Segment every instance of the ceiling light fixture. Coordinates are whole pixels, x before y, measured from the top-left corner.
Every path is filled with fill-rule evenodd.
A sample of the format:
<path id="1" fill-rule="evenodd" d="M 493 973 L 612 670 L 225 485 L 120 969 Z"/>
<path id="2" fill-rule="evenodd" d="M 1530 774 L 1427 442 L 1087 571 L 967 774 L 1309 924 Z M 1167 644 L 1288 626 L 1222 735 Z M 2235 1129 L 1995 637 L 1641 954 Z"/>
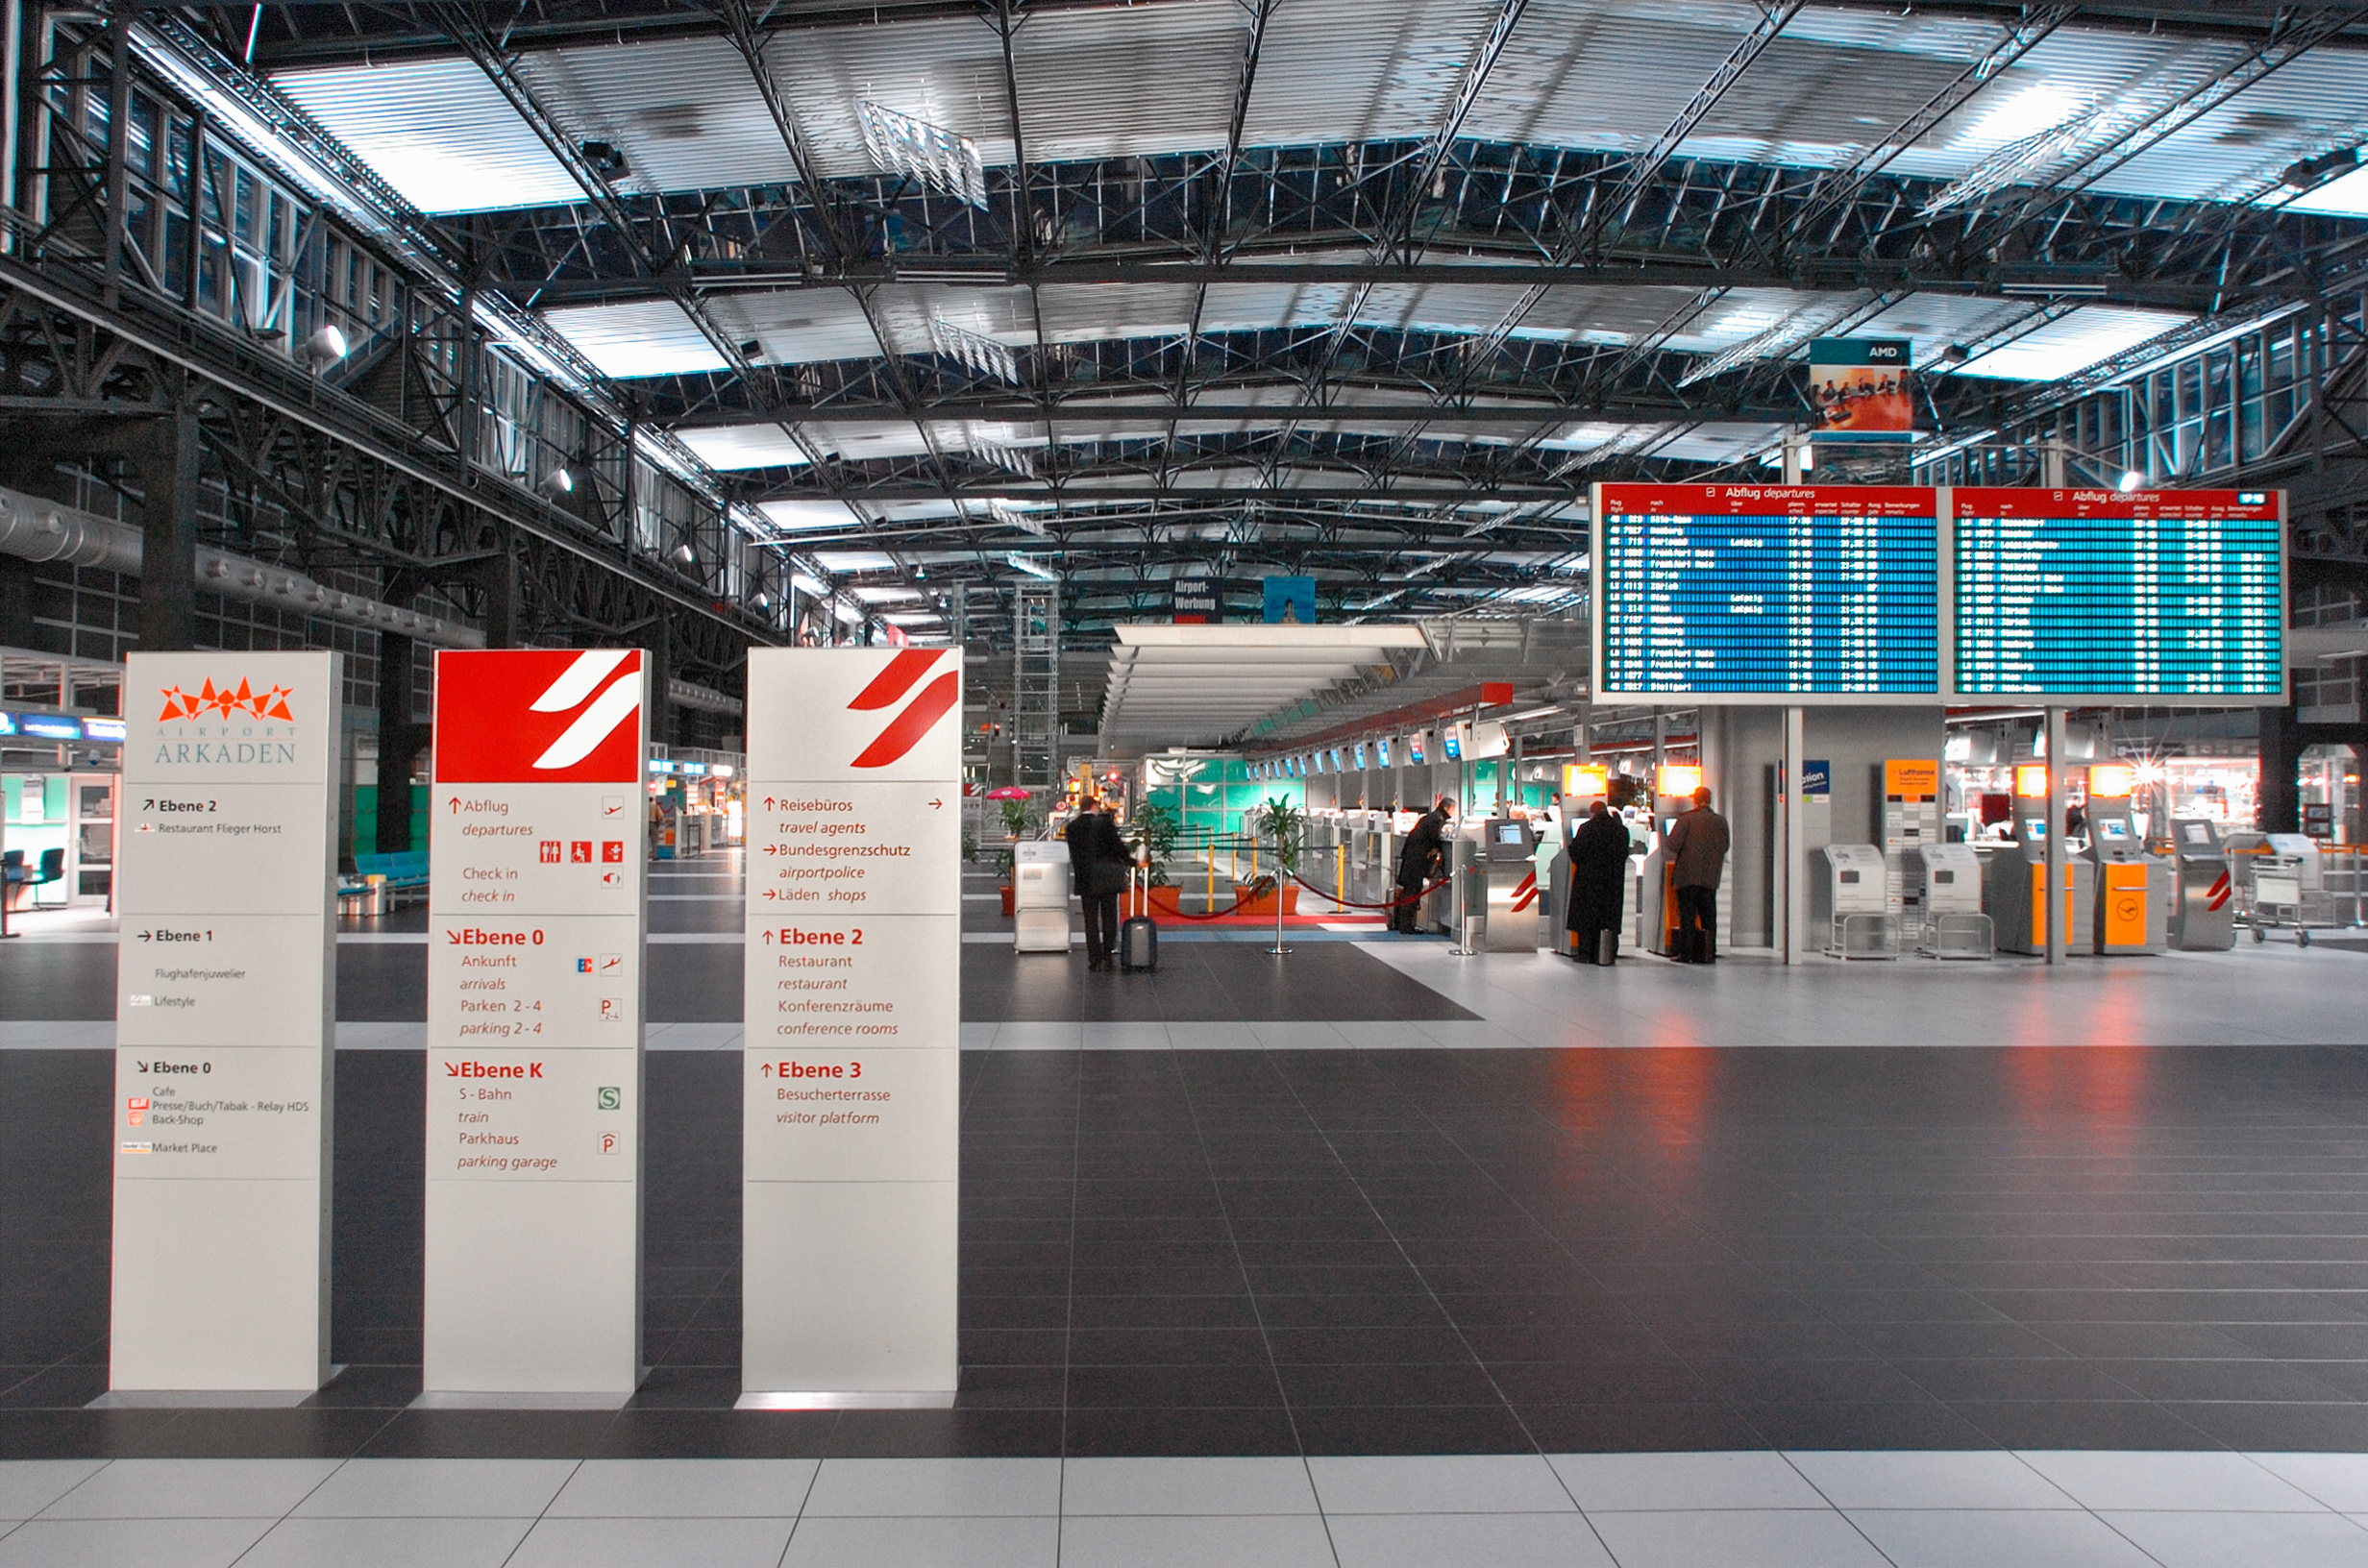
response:
<path id="1" fill-rule="evenodd" d="M 338 327 L 333 324 L 325 324 L 306 340 L 302 352 L 306 363 L 316 374 L 342 360 L 350 351 L 348 340 Z"/>
<path id="2" fill-rule="evenodd" d="M 573 477 L 564 465 L 558 465 L 552 468 L 542 478 L 537 487 L 542 494 L 555 501 L 571 494 L 575 486 Z"/>
<path id="3" fill-rule="evenodd" d="M 928 333 L 932 347 L 938 354 L 954 359 L 978 374 L 995 377 L 1010 384 L 1020 384 L 1021 379 L 1015 356 L 1008 347 L 992 338 L 933 316 L 928 325 Z"/>
<path id="4" fill-rule="evenodd" d="M 982 209 L 987 207 L 983 169 L 975 144 L 969 138 L 865 99 L 858 103 L 859 127 L 867 153 L 880 169 L 903 173 L 943 189 Z"/>
<path id="5" fill-rule="evenodd" d="M 1033 557 L 1015 551 L 1006 553 L 1005 559 L 1009 565 L 1024 574 L 1048 581 L 1059 581 L 1059 574 Z"/>

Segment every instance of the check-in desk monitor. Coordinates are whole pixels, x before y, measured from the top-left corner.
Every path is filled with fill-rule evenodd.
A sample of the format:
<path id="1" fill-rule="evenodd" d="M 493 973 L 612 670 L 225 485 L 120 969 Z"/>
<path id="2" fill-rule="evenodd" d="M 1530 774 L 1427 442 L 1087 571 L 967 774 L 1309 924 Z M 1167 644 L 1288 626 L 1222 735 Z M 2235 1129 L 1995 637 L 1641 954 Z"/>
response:
<path id="1" fill-rule="evenodd" d="M 1014 846 L 1015 949 L 1021 952 L 1068 952 L 1070 948 L 1069 900 L 1071 892 L 1070 849 L 1065 842 L 1054 840 L 1023 842 Z"/>
<path id="2" fill-rule="evenodd" d="M 1491 951 L 1532 951 L 1538 946 L 1540 893 L 1537 872 L 1538 839 L 1531 823 L 1520 819 L 1487 819 L 1482 831 L 1478 869 L 1485 877 L 1486 948 Z"/>
<path id="3" fill-rule="evenodd" d="M 2183 951 L 2210 951 L 2231 949 L 2235 943 L 2233 865 L 2215 823 L 2205 818 L 2173 821 L 2170 835 L 2176 893 L 2169 935 L 2170 945 Z"/>
<path id="4" fill-rule="evenodd" d="M 1884 855 L 1874 845 L 1828 845 L 1821 848 L 1827 874 L 1811 882 L 1811 931 L 1824 935 L 1823 950 L 1830 956 L 1852 959 L 1896 959 L 1900 951 L 1899 919 L 1890 913 Z"/>

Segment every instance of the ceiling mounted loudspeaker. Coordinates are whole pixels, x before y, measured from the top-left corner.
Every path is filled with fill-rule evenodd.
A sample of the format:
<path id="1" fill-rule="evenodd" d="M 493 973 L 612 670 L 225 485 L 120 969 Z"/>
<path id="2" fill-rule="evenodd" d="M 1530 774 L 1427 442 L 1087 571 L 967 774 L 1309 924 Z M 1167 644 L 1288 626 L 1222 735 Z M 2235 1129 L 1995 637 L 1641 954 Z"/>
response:
<path id="1" fill-rule="evenodd" d="M 607 141 L 595 139 L 582 142 L 578 150 L 588 165 L 596 174 L 611 179 L 624 175 L 628 169 L 628 163 L 623 154 L 614 144 Z"/>
<path id="2" fill-rule="evenodd" d="M 324 370 L 341 361 L 350 352 L 349 343 L 342 331 L 333 323 L 324 325 L 307 339 L 300 352 L 307 365 L 315 372 Z"/>
<path id="3" fill-rule="evenodd" d="M 1951 343 L 1942 350 L 1941 358 L 1944 363 L 1951 366 L 1960 366 L 1968 362 L 1972 356 L 1968 348 L 1961 344 Z"/>
<path id="4" fill-rule="evenodd" d="M 552 468 L 538 483 L 537 490 L 555 501 L 571 494 L 574 488 L 573 477 L 564 465 Z"/>

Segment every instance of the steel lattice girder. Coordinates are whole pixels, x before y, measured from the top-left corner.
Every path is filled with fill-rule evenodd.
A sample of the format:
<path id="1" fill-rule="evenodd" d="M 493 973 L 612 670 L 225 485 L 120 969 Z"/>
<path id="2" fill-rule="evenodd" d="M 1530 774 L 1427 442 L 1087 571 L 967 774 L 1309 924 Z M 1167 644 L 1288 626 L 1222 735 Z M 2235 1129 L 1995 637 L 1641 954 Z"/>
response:
<path id="1" fill-rule="evenodd" d="M 1064 237 L 1058 255 L 1037 259 L 1011 231 L 1009 171 L 991 169 L 986 208 L 886 176 L 827 181 L 828 205 L 861 221 L 863 251 L 839 274 L 811 272 L 796 235 L 816 204 L 797 185 L 623 198 L 639 222 L 664 214 L 690 238 L 679 275 L 696 289 L 835 287 L 916 277 L 980 283 L 1431 281 L 1444 282 L 1610 282 L 1688 286 L 1915 287 L 1938 291 L 2060 293 L 2108 303 L 2182 307 L 2266 289 L 2306 290 L 2313 257 L 2359 236 L 2356 221 L 2160 198 L 2069 193 L 2032 222 L 1966 252 L 1962 241 L 1987 223 L 1988 208 L 1915 217 L 1945 181 L 1877 174 L 1838 204 L 1823 189 L 1828 171 L 1693 159 L 1669 160 L 1594 258 L 1547 268 L 1561 228 L 1622 166 L 1616 155 L 1463 141 L 1448 150 L 1445 197 L 1422 202 L 1415 262 L 1358 255 L 1376 241 L 1398 182 L 1413 171 L 1421 143 L 1349 144 L 1245 151 L 1219 190 L 1215 159 L 1193 154 L 1029 167 L 1031 207 Z M 651 298 L 661 289 L 636 266 L 635 247 L 588 204 L 446 218 L 490 251 L 490 286 L 544 306 Z M 1819 219 L 1813 233 L 1794 233 L 1801 216 Z M 1536 278 L 1506 270 L 1512 262 L 1541 268 Z"/>

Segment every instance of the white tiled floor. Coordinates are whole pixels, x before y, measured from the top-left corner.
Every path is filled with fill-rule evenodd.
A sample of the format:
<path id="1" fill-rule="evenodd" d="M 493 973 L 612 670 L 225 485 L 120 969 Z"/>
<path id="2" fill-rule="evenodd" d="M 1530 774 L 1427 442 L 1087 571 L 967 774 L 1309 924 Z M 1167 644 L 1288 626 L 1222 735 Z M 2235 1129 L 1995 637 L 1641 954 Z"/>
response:
<path id="1" fill-rule="evenodd" d="M 964 1023 L 965 1050 L 1198 1050 L 1587 1047 L 1591 1046 L 2201 1045 L 2368 1043 L 2368 1013 L 2353 1000 L 2368 970 L 2368 954 L 2246 943 L 2231 952 L 2071 960 L 2054 971 L 2028 958 L 1945 964 L 1925 960 L 1851 964 L 1822 959 L 1787 968 L 1765 954 L 1730 956 L 1711 970 L 1630 955 L 1609 972 L 1542 953 L 1453 956 L 1443 943 L 1373 942 L 1357 946 L 1481 1017 L 1476 1020 L 1325 1022 Z"/>
<path id="2" fill-rule="evenodd" d="M 2346 1512 L 2368 1498 L 2368 1455 L 1935 1452 L 1335 1458 L 832 1460 L 147 1460 L 0 1462 L 0 1566 L 187 1568 L 2240 1568 L 2368 1564 L 2368 1528 Z"/>

